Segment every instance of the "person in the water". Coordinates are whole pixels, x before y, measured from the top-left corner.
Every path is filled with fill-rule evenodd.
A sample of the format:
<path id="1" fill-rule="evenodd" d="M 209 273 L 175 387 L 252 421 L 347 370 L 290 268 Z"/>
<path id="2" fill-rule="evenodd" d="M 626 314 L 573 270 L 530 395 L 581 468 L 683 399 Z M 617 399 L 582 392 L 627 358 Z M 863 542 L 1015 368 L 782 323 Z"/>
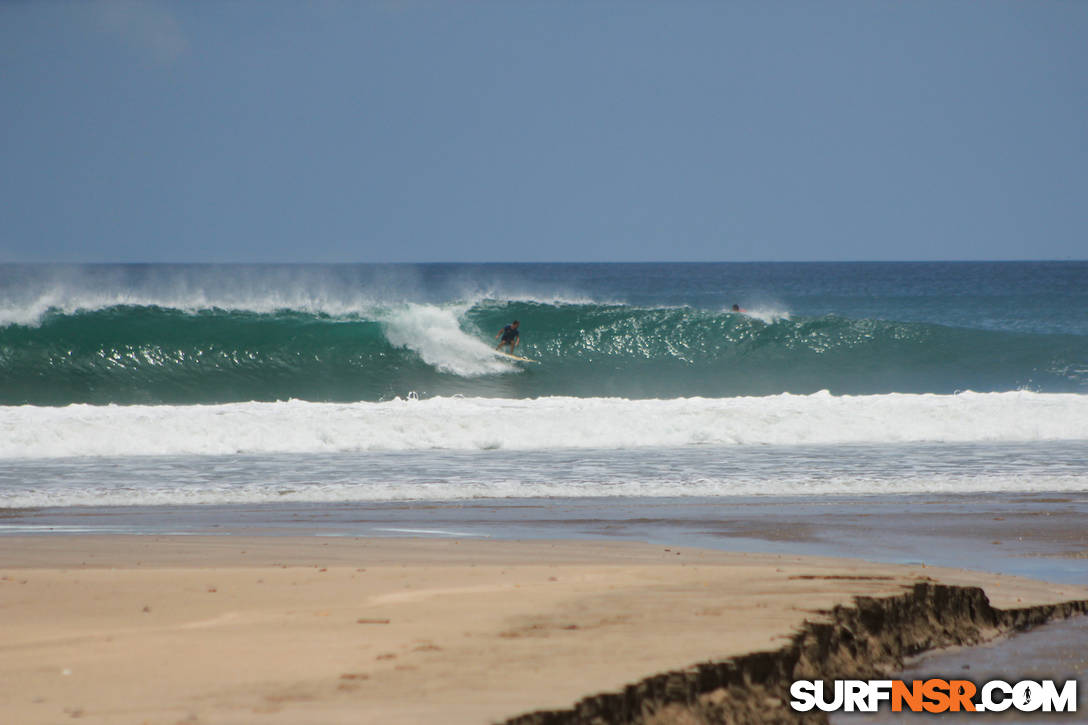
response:
<path id="1" fill-rule="evenodd" d="M 732 307 L 732 311 L 735 312 L 744 313 L 747 311 L 746 310 L 742 308 L 737 304 L 733 304 Z"/>
<path id="2" fill-rule="evenodd" d="M 501 350 L 504 345 L 509 345 L 508 353 L 512 355 L 520 341 L 520 335 L 518 330 L 519 326 L 519 321 L 515 320 L 510 324 L 505 326 L 495 337 L 501 339 L 495 350 Z"/>

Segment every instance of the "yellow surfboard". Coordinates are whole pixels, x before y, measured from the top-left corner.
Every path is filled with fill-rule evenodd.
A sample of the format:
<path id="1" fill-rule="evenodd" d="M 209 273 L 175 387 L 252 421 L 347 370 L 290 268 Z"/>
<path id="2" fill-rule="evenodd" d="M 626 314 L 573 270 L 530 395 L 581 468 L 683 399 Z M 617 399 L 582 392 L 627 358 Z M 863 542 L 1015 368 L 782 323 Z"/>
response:
<path id="1" fill-rule="evenodd" d="M 535 360 L 513 354 L 497 350 L 494 351 L 494 353 L 503 357 L 522 362 L 537 363 L 539 364 L 540 361 Z"/>

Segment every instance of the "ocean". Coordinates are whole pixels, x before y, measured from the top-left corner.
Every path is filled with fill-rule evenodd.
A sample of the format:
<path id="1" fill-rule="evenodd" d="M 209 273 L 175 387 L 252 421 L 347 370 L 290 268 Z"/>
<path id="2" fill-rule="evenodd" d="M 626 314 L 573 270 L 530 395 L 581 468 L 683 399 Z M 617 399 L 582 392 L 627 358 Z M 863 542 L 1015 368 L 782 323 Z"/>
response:
<path id="1" fill-rule="evenodd" d="M 0 493 L 1 531 L 51 530 L 88 510 L 155 530 L 202 527 L 200 513 L 242 506 L 253 525 L 281 520 L 286 506 L 310 523 L 335 518 L 338 532 L 374 533 L 334 513 L 346 506 L 435 505 L 558 506 L 583 499 L 606 507 L 795 497 L 949 494 L 1088 492 L 1088 261 L 916 263 L 260 265 L 0 265 Z M 521 353 L 539 364 L 513 362 L 493 354 L 496 332 L 516 317 L 521 322 Z M 139 509 L 144 525 L 123 515 Z"/>

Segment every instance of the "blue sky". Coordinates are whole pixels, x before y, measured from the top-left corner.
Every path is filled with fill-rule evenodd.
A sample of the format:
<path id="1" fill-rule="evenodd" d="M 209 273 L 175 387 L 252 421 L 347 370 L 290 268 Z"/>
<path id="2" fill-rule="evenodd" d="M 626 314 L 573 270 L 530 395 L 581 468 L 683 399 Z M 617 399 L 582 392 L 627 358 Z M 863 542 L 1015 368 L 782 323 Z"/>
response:
<path id="1" fill-rule="evenodd" d="M 1032 2 L 835 2 L 167 2 L 10 2 L 0 5 L 0 199 L 0 261 L 516 261 L 1032 259 L 1088 259 L 1088 2 Z"/>

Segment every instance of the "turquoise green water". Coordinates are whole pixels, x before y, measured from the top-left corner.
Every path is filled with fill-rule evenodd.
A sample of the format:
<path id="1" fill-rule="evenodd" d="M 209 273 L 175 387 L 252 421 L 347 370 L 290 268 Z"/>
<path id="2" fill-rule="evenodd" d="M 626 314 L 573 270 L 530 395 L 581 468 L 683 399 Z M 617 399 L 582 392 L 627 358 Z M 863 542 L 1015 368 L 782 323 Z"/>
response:
<path id="1" fill-rule="evenodd" d="M 72 402 L 178 404 L 301 399 L 319 401 L 381 400 L 417 394 L 528 397 L 550 395 L 642 397 L 717 397 L 829 391 L 835 394 L 1028 390 L 1077 393 L 1088 389 L 1088 340 L 1087 336 L 953 327 L 941 324 L 825 315 L 742 314 L 688 307 L 639 307 L 623 304 L 559 304 L 527 302 L 484 301 L 469 305 L 394 305 L 339 315 L 295 310 L 266 312 L 214 309 L 187 311 L 156 306 L 124 305 L 69 312 L 49 311 L 32 325 L 12 324 L 0 328 L 0 404 L 60 405 Z M 514 318 L 523 320 L 520 352 L 544 363 L 529 370 L 497 365 L 488 352 L 495 331 Z"/>

